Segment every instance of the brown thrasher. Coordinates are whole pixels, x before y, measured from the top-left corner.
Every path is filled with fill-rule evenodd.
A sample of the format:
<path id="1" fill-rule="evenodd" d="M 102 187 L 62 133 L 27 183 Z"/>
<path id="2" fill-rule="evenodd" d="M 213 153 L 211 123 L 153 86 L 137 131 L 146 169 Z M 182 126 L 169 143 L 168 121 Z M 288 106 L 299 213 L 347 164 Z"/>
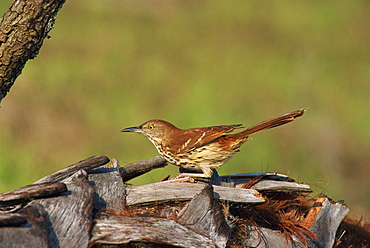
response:
<path id="1" fill-rule="evenodd" d="M 163 158 L 171 163 L 186 169 L 203 172 L 202 174 L 198 173 L 183 173 L 182 176 L 205 177 L 212 177 L 212 169 L 216 169 L 228 161 L 233 155 L 239 151 L 239 147 L 248 140 L 248 136 L 257 132 L 282 125 L 290 122 L 303 115 L 307 108 L 303 108 L 294 112 L 288 113 L 260 123 L 241 132 L 227 135 L 226 134 L 238 129 L 242 129 L 241 124 L 233 125 L 225 125 L 208 127 L 185 129 L 180 129 L 169 123 L 162 120 L 150 120 L 137 127 L 124 128 L 121 132 L 136 132 L 141 133 L 147 137 L 154 145 Z"/>

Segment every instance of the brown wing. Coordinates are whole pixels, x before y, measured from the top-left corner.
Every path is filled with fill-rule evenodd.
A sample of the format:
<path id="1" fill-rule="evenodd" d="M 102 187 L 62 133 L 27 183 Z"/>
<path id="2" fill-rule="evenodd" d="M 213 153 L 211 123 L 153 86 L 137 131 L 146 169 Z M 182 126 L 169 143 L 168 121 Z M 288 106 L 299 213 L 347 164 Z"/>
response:
<path id="1" fill-rule="evenodd" d="M 174 147 L 175 150 L 184 152 L 188 151 L 193 150 L 206 144 L 228 133 L 241 128 L 241 123 L 236 125 L 227 125 L 208 127 L 200 128 L 196 128 L 181 130 L 181 132 L 177 135 L 176 140 L 176 147 Z"/>

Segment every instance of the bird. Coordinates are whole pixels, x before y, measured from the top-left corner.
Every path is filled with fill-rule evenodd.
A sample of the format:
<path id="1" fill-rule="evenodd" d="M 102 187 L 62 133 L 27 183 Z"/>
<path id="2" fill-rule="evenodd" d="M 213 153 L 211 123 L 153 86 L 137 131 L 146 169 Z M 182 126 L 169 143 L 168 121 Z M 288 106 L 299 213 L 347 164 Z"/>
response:
<path id="1" fill-rule="evenodd" d="M 276 127 L 290 122 L 303 115 L 308 108 L 303 108 L 296 111 L 284 114 L 279 116 L 252 126 L 240 132 L 232 133 L 231 132 L 245 128 L 240 124 L 215 126 L 185 129 L 181 129 L 166 121 L 157 119 L 147 121 L 139 126 L 122 129 L 121 132 L 131 132 L 140 133 L 147 137 L 154 145 L 162 157 L 170 163 L 188 170 L 196 171 L 201 173 L 182 173 L 177 177 L 197 177 L 210 178 L 213 173 L 212 169 L 216 169 L 227 162 L 235 153 L 239 152 L 239 148 L 247 141 L 249 136 L 260 131 Z"/>

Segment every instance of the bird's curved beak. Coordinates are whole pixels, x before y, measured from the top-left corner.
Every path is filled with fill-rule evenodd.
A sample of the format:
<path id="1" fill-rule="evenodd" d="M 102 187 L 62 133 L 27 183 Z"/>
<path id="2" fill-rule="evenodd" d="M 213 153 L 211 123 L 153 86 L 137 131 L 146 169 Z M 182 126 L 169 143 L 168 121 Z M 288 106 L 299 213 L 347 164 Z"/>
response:
<path id="1" fill-rule="evenodd" d="M 139 127 L 129 127 L 131 128 L 126 128 L 121 130 L 121 132 L 140 132 L 138 133 L 142 132 L 142 129 Z"/>

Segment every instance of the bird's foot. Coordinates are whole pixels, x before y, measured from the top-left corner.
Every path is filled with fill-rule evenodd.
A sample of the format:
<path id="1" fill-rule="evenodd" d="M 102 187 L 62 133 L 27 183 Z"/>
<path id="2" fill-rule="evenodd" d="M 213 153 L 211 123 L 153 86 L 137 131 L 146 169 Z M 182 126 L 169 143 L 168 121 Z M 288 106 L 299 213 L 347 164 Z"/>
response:
<path id="1" fill-rule="evenodd" d="M 180 174 L 172 179 L 171 178 L 171 182 L 182 182 L 186 181 L 191 182 L 195 182 L 195 179 L 193 178 L 199 178 L 199 180 L 209 179 L 210 177 L 202 173 L 180 173 Z"/>
<path id="2" fill-rule="evenodd" d="M 171 179 L 170 180 L 171 183 L 185 182 L 189 182 L 193 183 L 195 182 L 194 178 L 190 177 L 191 176 L 186 176 L 182 175 L 182 173 L 177 176 Z"/>

